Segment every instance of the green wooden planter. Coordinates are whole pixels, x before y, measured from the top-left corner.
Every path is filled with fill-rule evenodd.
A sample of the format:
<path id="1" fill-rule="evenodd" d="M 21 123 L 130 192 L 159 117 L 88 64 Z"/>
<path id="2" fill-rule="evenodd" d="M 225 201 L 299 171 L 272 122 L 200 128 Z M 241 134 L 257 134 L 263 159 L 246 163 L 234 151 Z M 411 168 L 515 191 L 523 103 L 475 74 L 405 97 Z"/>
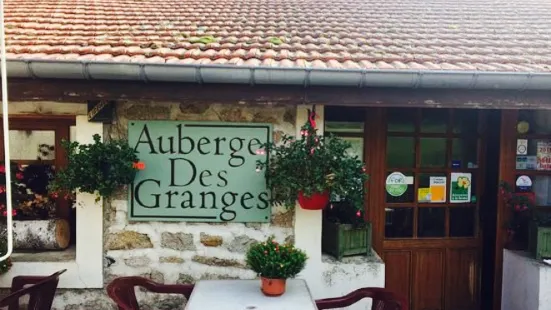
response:
<path id="1" fill-rule="evenodd" d="M 340 260 L 342 257 L 347 256 L 363 254 L 368 254 L 371 250 L 371 244 L 372 232 L 371 223 L 367 223 L 358 225 L 344 224 L 337 224 L 324 219 L 322 229 L 322 251 L 331 255 Z"/>
<path id="2" fill-rule="evenodd" d="M 547 227 L 537 226 L 537 224 L 532 224 L 530 229 L 529 238 L 529 249 L 532 255 L 537 259 L 547 258 L 551 258 L 551 227 Z"/>

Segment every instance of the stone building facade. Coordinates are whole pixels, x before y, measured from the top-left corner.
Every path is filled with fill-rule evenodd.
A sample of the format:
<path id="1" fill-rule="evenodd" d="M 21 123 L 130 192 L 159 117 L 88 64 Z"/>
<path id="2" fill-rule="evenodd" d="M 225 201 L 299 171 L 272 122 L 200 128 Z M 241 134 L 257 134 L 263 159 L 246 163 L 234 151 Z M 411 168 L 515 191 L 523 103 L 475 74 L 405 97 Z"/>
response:
<path id="1" fill-rule="evenodd" d="M 105 287 L 112 279 L 122 276 L 143 276 L 161 283 L 193 283 L 201 279 L 253 279 L 257 276 L 245 266 L 245 252 L 250 245 L 263 240 L 272 235 L 281 242 L 295 242 L 296 234 L 302 234 L 301 240 L 317 227 L 307 227 L 307 223 L 297 223 L 296 211 L 278 207 L 273 208 L 270 223 L 203 223 L 169 222 L 136 222 L 128 220 L 128 189 L 123 189 L 110 199 L 103 201 L 103 242 L 104 254 L 103 278 L 104 288 L 74 289 L 62 286 L 54 302 L 54 309 L 117 309 L 106 293 Z M 128 132 L 127 125 L 129 120 L 165 120 L 269 123 L 273 125 L 273 138 L 276 143 L 285 134 L 294 135 L 301 123 L 297 115 L 297 106 L 274 105 L 267 103 L 258 105 L 205 103 L 149 102 L 116 102 L 114 122 L 103 126 L 103 139 L 126 138 Z M 321 298 L 341 295 L 361 286 L 384 286 L 384 265 L 376 255 L 336 261 L 329 257 L 320 255 L 321 248 L 312 253 L 306 251 L 314 262 L 311 267 L 316 279 L 308 279 L 311 275 L 303 275 L 313 287 L 313 293 Z M 82 106 L 75 104 L 72 110 L 66 104 L 48 103 L 15 103 L 14 113 L 45 113 L 83 114 Z M 183 309 L 185 301 L 181 296 L 163 296 L 139 291 L 138 297 L 143 309 Z M 77 243 L 76 248 L 86 245 Z M 365 309 L 365 305 L 356 309 Z"/>

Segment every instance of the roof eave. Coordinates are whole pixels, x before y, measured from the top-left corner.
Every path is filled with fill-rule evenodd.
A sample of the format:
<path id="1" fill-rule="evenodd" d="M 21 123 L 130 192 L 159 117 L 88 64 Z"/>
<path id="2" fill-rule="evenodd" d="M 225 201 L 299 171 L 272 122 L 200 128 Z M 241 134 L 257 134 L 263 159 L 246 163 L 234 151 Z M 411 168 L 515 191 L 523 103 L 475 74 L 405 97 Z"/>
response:
<path id="1" fill-rule="evenodd" d="M 482 89 L 534 90 L 551 90 L 551 73 L 531 72 L 500 72 L 413 70 L 348 69 L 257 67 L 218 65 L 183 64 L 133 63 L 98 62 L 51 60 L 17 60 L 8 60 L 8 76 L 19 78 L 46 78 L 100 80 L 130 80 L 148 82 L 217 83 L 264 85 L 342 86 L 359 87 L 437 88 Z"/>

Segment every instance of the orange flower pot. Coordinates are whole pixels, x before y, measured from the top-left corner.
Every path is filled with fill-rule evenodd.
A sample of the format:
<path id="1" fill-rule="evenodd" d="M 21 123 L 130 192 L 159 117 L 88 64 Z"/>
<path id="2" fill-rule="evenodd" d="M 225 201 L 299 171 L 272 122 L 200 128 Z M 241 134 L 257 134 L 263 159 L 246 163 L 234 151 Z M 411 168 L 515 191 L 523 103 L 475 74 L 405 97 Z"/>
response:
<path id="1" fill-rule="evenodd" d="M 329 191 L 321 193 L 314 193 L 310 196 L 306 196 L 301 192 L 298 193 L 298 200 L 300 205 L 303 209 L 310 210 L 321 210 L 325 208 L 329 202 Z"/>
<path id="2" fill-rule="evenodd" d="M 286 279 L 271 279 L 269 278 L 261 277 L 261 289 L 264 294 L 264 295 L 273 297 L 280 296 L 285 293 L 286 283 Z"/>

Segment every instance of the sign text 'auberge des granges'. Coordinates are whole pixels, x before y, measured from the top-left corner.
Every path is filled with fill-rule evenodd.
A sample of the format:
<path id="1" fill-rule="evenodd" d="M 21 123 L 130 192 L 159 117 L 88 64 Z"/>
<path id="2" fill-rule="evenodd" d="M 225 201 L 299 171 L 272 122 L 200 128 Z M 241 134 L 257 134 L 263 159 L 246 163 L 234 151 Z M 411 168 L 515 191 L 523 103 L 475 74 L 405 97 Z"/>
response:
<path id="1" fill-rule="evenodd" d="M 260 146 L 270 140 L 272 132 L 271 124 L 200 122 L 160 121 L 129 121 L 129 144 L 136 150 L 141 161 L 145 163 L 145 169 L 138 172 L 130 192 L 130 202 L 129 219 L 134 220 L 186 221 L 205 222 L 268 222 L 270 218 L 269 194 L 263 173 L 256 170 L 256 160 L 266 160 L 267 155 Z"/>

